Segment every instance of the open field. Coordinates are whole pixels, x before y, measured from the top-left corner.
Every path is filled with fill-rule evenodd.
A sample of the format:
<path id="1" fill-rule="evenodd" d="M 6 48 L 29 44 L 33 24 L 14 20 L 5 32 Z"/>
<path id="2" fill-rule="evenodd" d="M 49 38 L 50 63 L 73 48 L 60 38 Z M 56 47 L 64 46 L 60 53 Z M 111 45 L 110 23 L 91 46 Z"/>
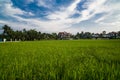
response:
<path id="1" fill-rule="evenodd" d="M 120 78 L 120 40 L 68 40 L 59 41 L 55 40 L 57 41 L 43 41 L 23 42 L 12 42 L 0 43 L 0 80 L 119 80 Z"/>

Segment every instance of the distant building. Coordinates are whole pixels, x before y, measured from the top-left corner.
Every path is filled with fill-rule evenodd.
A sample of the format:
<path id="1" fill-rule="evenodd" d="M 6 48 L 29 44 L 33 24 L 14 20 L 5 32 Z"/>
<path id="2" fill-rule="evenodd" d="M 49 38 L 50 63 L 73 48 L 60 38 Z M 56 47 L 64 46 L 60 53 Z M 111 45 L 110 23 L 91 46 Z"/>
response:
<path id="1" fill-rule="evenodd" d="M 97 32 L 96 34 L 92 34 L 92 37 L 97 39 L 98 37 L 99 39 L 99 34 Z"/>
<path id="2" fill-rule="evenodd" d="M 110 35 L 108 34 L 104 34 L 103 33 L 102 38 L 110 38 Z"/>
<path id="3" fill-rule="evenodd" d="M 6 42 L 6 39 L 4 37 L 3 42 Z"/>
<path id="4" fill-rule="evenodd" d="M 65 32 L 59 32 L 58 35 L 59 39 L 64 40 L 70 40 L 72 35 L 70 34 L 72 33 L 68 33 L 64 31 Z"/>
<path id="5" fill-rule="evenodd" d="M 109 38 L 113 38 L 114 39 L 118 37 L 118 34 L 115 32 L 110 32 L 109 34 L 108 32 Z"/>

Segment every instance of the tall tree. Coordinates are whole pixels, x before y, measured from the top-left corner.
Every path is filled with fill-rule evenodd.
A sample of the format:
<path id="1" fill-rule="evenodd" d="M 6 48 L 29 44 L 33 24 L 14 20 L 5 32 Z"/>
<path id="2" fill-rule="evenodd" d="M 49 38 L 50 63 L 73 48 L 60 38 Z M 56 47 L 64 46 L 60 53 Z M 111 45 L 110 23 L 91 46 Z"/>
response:
<path id="1" fill-rule="evenodd" d="M 14 31 L 11 29 L 12 28 L 7 25 L 4 25 L 3 28 L 4 32 L 3 30 L 3 35 L 5 39 L 6 37 L 9 41 L 11 38 L 14 38 Z"/>

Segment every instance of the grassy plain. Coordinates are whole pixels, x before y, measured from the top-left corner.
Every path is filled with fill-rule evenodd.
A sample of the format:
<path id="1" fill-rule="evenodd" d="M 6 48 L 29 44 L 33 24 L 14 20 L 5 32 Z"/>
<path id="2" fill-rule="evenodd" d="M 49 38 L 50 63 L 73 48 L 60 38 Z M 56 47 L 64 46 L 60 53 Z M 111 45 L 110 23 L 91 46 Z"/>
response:
<path id="1" fill-rule="evenodd" d="M 120 40 L 64 40 L 58 41 L 60 40 L 52 41 L 54 40 L 50 41 L 41 41 L 21 42 L 12 42 L 0 43 L 0 80 L 119 80 L 120 78 Z"/>

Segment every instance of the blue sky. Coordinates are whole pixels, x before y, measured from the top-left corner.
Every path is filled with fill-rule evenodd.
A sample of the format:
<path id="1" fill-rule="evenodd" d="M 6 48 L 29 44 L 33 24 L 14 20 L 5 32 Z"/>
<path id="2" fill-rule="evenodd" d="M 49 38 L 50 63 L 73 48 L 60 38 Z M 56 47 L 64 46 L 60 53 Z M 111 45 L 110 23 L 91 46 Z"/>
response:
<path id="1" fill-rule="evenodd" d="M 38 31 L 51 33 L 52 32 L 58 32 L 65 31 L 73 33 L 81 32 L 82 31 L 86 31 L 98 33 L 104 31 L 104 30 L 108 32 L 113 31 L 120 31 L 120 0 L 0 0 L 0 26 L 1 26 L 5 24 L 9 25 L 15 30 L 22 30 L 23 28 L 30 29 L 35 29 Z"/>

